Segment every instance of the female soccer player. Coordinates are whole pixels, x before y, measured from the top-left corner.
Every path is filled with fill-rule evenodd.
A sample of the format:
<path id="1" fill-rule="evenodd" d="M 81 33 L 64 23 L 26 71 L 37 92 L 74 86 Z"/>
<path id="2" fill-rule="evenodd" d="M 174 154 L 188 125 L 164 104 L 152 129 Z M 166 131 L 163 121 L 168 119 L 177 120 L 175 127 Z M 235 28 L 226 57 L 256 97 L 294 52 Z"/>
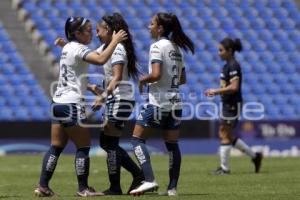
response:
<path id="1" fill-rule="evenodd" d="M 180 48 L 185 50 L 189 50 L 194 54 L 194 44 L 186 35 L 183 31 L 177 16 L 171 13 L 157 13 L 152 19 L 149 28 L 150 33 L 152 38 L 156 40 L 150 47 L 149 74 L 142 77 L 139 81 L 139 87 L 141 92 L 144 84 L 148 84 L 149 96 L 149 102 L 144 107 L 137 119 L 132 138 L 132 143 L 135 154 L 143 171 L 145 178 L 144 183 L 129 193 L 135 195 L 150 191 L 157 190 L 158 186 L 155 180 L 152 169 L 149 154 L 145 144 L 147 136 L 158 131 L 152 128 L 157 128 L 162 130 L 166 147 L 169 153 L 169 184 L 167 188 L 166 195 L 176 195 L 176 191 L 177 183 L 179 178 L 181 162 L 181 155 L 178 143 L 180 120 L 182 112 L 181 105 L 181 101 L 179 93 L 179 85 L 186 83 L 185 76 L 183 56 Z"/>
<path id="2" fill-rule="evenodd" d="M 225 38 L 220 42 L 219 49 L 219 55 L 221 59 L 227 61 L 223 68 L 220 76 L 221 82 L 221 88 L 215 89 L 208 89 L 204 94 L 208 96 L 221 95 L 222 101 L 222 111 L 220 115 L 219 137 L 221 141 L 220 152 L 220 156 L 221 164 L 219 168 L 212 173 L 216 175 L 222 174 L 226 174 L 230 173 L 229 166 L 229 159 L 230 151 L 232 146 L 240 150 L 250 156 L 255 166 L 255 172 L 258 173 L 261 167 L 262 155 L 261 153 L 256 153 L 251 150 L 248 145 L 238 138 L 233 136 L 232 132 L 236 125 L 242 109 L 242 93 L 241 89 L 242 83 L 242 76 L 241 69 L 239 64 L 235 58 L 235 52 L 238 51 L 238 52 L 242 51 L 242 45 L 239 39 L 234 40 L 230 38 Z"/>
<path id="3" fill-rule="evenodd" d="M 130 33 L 126 22 L 122 16 L 118 13 L 114 13 L 113 15 L 104 15 L 97 25 L 97 35 L 103 44 L 102 46 L 97 49 L 97 52 L 102 53 L 110 43 L 112 39 L 112 35 L 114 31 L 124 30 L 127 34 L 127 39 L 118 44 L 111 57 L 103 66 L 105 74 L 105 91 L 99 95 L 93 107 L 95 109 L 99 108 L 105 101 L 105 123 L 104 130 L 100 136 L 100 145 L 107 153 L 107 164 L 110 183 L 111 184 L 109 189 L 103 192 L 106 195 L 115 195 L 122 194 L 120 183 L 120 167 L 122 166 L 132 174 L 133 180 L 128 192 L 139 185 L 144 178 L 141 170 L 135 162 L 134 162 L 123 148 L 119 146 L 119 138 L 122 134 L 122 130 L 124 126 L 124 122 L 129 118 L 133 110 L 135 102 L 133 86 L 129 78 L 137 79 L 138 75 L 138 71 L 136 67 L 136 57 L 134 48 Z M 97 89 L 92 91 L 97 94 Z"/>
<path id="4" fill-rule="evenodd" d="M 52 196 L 56 194 L 49 188 L 49 182 L 53 174 L 59 157 L 69 139 L 73 141 L 77 149 L 75 160 L 75 166 L 79 188 L 77 194 L 79 196 L 97 196 L 104 194 L 96 191 L 88 186 L 89 162 L 90 136 L 88 130 L 79 125 L 85 118 L 84 99 L 82 98 L 85 92 L 86 84 L 84 80 L 81 80 L 82 76 L 86 71 L 88 63 L 97 64 L 104 64 L 111 56 L 118 43 L 126 39 L 126 33 L 122 30 L 112 36 L 112 41 L 104 51 L 100 54 L 96 52 L 92 52 L 87 46 L 91 41 L 92 37 L 92 25 L 88 19 L 81 17 L 69 17 L 65 24 L 65 34 L 69 42 L 63 47 L 60 62 L 60 68 L 59 79 L 57 89 L 54 95 L 51 108 L 52 114 L 51 137 L 51 147 L 45 155 L 43 161 L 39 185 L 34 191 L 37 196 Z"/>

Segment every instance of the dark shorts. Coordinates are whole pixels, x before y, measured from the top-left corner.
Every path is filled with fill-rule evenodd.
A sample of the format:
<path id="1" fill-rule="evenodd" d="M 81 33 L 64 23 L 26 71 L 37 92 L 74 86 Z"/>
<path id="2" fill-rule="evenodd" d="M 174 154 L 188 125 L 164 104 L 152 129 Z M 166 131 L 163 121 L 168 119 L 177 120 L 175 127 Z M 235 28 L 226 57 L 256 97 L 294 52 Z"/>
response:
<path id="1" fill-rule="evenodd" d="M 134 109 L 135 101 L 123 100 L 122 99 L 120 100 L 113 98 L 109 98 L 111 99 L 107 99 L 105 107 L 104 120 L 111 123 L 115 125 L 116 128 L 121 129 L 124 127 L 125 121 L 128 121 L 130 116 L 132 113 Z"/>
<path id="2" fill-rule="evenodd" d="M 180 110 L 166 111 L 156 106 L 148 104 L 147 104 L 145 105 L 144 105 L 140 113 L 136 122 L 136 124 L 140 125 L 145 127 L 154 128 L 165 130 L 178 130 L 180 126 L 181 122 L 182 110 Z"/>
<path id="3" fill-rule="evenodd" d="M 242 112 L 242 103 L 237 103 L 233 104 L 233 103 L 230 104 L 226 103 L 222 103 L 222 111 L 220 114 L 220 123 L 225 125 L 229 125 L 234 128 L 237 124 L 239 120 L 240 116 Z"/>
<path id="4" fill-rule="evenodd" d="M 59 124 L 60 124 L 65 127 L 68 127 L 76 125 L 80 125 L 80 123 L 84 123 L 86 120 L 85 107 L 79 104 L 71 103 L 58 103 L 52 102 L 51 107 L 51 115 L 52 123 Z"/>

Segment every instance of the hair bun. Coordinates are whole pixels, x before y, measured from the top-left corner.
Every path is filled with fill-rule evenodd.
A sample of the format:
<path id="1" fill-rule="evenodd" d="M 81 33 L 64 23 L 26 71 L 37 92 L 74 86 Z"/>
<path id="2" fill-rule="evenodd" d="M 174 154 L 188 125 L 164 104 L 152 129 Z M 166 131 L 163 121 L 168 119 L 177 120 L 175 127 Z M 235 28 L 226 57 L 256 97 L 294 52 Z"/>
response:
<path id="1" fill-rule="evenodd" d="M 234 40 L 234 49 L 239 52 L 243 50 L 243 47 L 240 39 L 238 38 Z"/>

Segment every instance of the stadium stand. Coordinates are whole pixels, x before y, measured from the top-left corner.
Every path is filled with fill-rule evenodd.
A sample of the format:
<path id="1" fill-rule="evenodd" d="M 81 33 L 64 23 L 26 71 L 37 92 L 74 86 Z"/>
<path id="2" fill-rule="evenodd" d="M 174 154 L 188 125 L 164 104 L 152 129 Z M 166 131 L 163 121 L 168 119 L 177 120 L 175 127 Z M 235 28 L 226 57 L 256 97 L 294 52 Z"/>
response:
<path id="1" fill-rule="evenodd" d="M 156 12 L 161 11 L 174 12 L 179 16 L 182 24 L 196 45 L 196 55 L 186 55 L 188 80 L 187 86 L 183 86 L 182 92 L 187 97 L 190 92 L 196 92 L 199 101 L 208 101 L 201 94 L 207 87 L 217 87 L 219 74 L 222 64 L 217 54 L 217 44 L 224 36 L 238 37 L 242 40 L 244 47 L 243 53 L 238 55 L 244 75 L 244 101 L 260 101 L 265 107 L 266 112 L 265 119 L 295 119 L 300 117 L 299 101 L 300 83 L 300 28 L 300 11 L 293 0 L 219 0 L 211 1 L 205 0 L 201 1 L 193 0 L 174 0 L 172 4 L 165 0 L 160 1 L 150 0 L 131 0 L 127 1 L 119 0 L 82 0 L 74 1 L 62 0 L 58 1 L 50 0 L 27 0 L 22 2 L 22 7 L 29 13 L 31 18 L 58 60 L 61 51 L 52 45 L 54 40 L 57 36 L 64 36 L 64 22 L 67 17 L 73 15 L 79 15 L 89 18 L 94 22 L 100 19 L 103 14 L 114 12 L 121 12 L 128 22 L 132 32 L 136 46 L 136 50 L 143 72 L 147 70 L 148 49 L 151 42 L 147 28 L 151 16 Z M 43 115 L 47 106 L 43 107 L 45 98 L 39 90 L 33 89 L 39 86 L 23 65 L 11 43 L 7 42 L 1 43 L 1 48 L 6 50 L 0 58 L 1 66 L 9 65 L 12 67 L 2 67 L 1 71 L 0 80 L 9 89 L 1 90 L 1 94 L 5 93 L 6 99 L 0 103 L 7 111 L 0 119 L 11 119 L 15 117 L 22 119 L 34 118 L 43 120 L 47 115 Z M 37 103 L 22 96 L 31 92 Z M 1 30 L 2 41 L 8 41 L 5 32 Z M 9 63 L 8 53 L 18 57 Z M 102 71 L 93 66 L 89 69 L 91 73 Z M 100 43 L 95 39 L 90 47 L 96 48 Z M 19 91 L 15 88 L 22 87 L 27 89 Z M 23 108 L 16 112 L 13 107 Z M 194 99 L 184 99 L 194 103 Z M 186 109 L 183 114 L 188 115 L 189 113 Z M 16 75 L 15 71 L 19 71 L 20 75 Z M 13 94 L 18 98 L 10 98 Z M 22 86 L 16 87 L 16 83 Z M 137 96 L 138 101 L 142 99 Z"/>
<path id="2" fill-rule="evenodd" d="M 0 121 L 25 121 L 34 120 L 41 121 L 49 119 L 49 101 L 47 97 L 24 61 L 17 51 L 8 34 L 3 28 L 2 24 L 0 22 L 0 93 Z"/>

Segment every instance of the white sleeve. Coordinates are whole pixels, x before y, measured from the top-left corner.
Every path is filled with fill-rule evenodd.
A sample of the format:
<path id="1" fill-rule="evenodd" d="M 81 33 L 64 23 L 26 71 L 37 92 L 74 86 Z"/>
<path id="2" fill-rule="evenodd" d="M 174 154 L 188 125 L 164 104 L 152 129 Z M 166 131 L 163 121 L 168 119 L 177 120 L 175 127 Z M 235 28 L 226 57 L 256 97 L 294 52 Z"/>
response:
<path id="1" fill-rule="evenodd" d="M 101 53 L 102 53 L 104 46 L 105 45 L 101 45 L 100 47 L 96 49 L 96 52 L 100 54 Z"/>
<path id="2" fill-rule="evenodd" d="M 93 51 L 87 46 L 83 45 L 78 45 L 78 47 L 75 51 L 75 57 L 77 57 L 83 60 L 85 60 L 85 57 L 91 52 Z"/>
<path id="3" fill-rule="evenodd" d="M 154 63 L 162 63 L 163 61 L 162 51 L 161 50 L 157 44 L 153 44 L 152 46 L 151 44 L 150 51 L 150 60 L 151 64 Z"/>
<path id="4" fill-rule="evenodd" d="M 123 46 L 119 45 L 118 45 L 114 51 L 111 57 L 111 66 L 113 67 L 115 65 L 120 64 L 124 64 L 126 60 L 126 52 Z"/>

